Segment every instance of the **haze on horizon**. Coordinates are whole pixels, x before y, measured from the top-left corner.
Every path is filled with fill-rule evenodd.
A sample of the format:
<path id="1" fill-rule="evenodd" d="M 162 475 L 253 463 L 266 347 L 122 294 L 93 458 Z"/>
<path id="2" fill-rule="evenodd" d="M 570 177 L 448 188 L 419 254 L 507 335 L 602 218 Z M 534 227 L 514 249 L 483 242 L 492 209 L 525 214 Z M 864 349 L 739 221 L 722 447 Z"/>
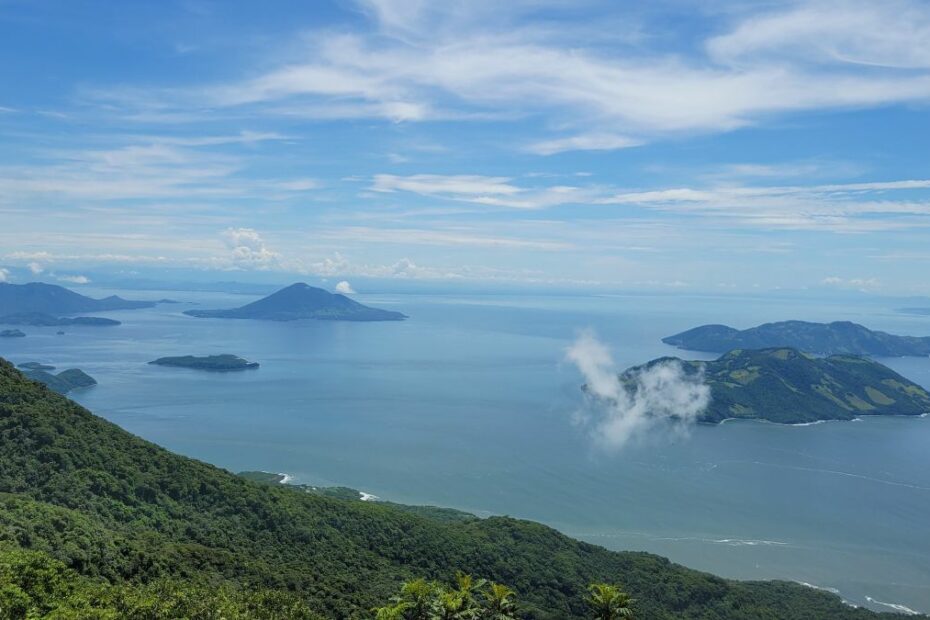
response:
<path id="1" fill-rule="evenodd" d="M 926 155 L 930 93 L 930 5 L 920 1 L 801 0 L 781 2 L 641 3 L 531 1 L 448 3 L 396 0 L 279 3 L 272 12 L 255 3 L 190 0 L 127 3 L 6 0 L 0 4 L 0 47 L 4 56 L 0 112 L 0 280 L 20 282 L 41 278 L 72 285 L 95 281 L 99 275 L 215 274 L 217 280 L 250 277 L 343 281 L 348 290 L 359 279 L 616 289 L 706 291 L 796 289 L 906 295 L 930 295 L 924 269 L 930 220 L 930 177 Z"/>

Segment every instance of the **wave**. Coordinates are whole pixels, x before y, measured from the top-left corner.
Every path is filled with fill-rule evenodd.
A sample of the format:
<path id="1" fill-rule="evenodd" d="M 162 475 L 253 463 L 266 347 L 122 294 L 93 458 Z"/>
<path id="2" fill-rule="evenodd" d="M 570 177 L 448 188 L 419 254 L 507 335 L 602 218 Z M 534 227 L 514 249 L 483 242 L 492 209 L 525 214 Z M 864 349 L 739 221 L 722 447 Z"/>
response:
<path id="1" fill-rule="evenodd" d="M 835 588 L 823 586 L 819 586 L 798 580 L 797 584 L 813 589 L 823 591 L 838 595 L 841 594 L 839 590 Z"/>
<path id="2" fill-rule="evenodd" d="M 907 615 L 921 615 L 921 613 L 902 604 L 882 602 L 868 596 L 864 598 L 869 602 L 873 604 L 886 607 Z"/>

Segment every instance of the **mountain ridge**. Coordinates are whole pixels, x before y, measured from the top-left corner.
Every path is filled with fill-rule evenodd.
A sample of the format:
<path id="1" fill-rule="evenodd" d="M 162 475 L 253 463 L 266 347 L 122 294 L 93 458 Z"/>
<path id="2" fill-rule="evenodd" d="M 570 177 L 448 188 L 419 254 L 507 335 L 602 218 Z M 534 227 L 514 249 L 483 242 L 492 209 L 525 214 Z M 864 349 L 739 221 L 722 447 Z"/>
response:
<path id="1" fill-rule="evenodd" d="M 882 357 L 921 356 L 930 355 L 930 337 L 900 336 L 873 330 L 849 321 L 837 321 L 830 323 L 819 323 L 793 320 L 768 323 L 742 330 L 719 324 L 710 324 L 697 327 L 663 338 L 662 342 L 683 349 L 723 353 L 733 349 L 758 349 L 778 347 L 788 347 L 821 355 L 844 354 L 855 354 Z"/>

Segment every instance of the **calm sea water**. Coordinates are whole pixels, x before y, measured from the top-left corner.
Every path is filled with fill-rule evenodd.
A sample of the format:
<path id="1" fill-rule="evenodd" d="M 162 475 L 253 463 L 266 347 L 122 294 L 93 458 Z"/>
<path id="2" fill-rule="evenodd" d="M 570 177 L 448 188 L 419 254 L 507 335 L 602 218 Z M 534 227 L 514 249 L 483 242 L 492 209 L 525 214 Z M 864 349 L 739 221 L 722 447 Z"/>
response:
<path id="1" fill-rule="evenodd" d="M 579 329 L 594 327 L 622 367 L 677 352 L 658 341 L 663 336 L 709 321 L 744 327 L 775 319 L 852 320 L 897 333 L 930 335 L 930 317 L 904 316 L 877 302 L 835 303 L 743 298 L 648 296 L 563 297 L 378 295 L 359 297 L 362 302 L 403 311 L 412 317 L 404 323 L 266 322 L 186 318 L 187 304 L 106 314 L 125 321 L 119 328 L 67 328 L 63 337 L 53 328 L 27 328 L 28 338 L 0 341 L 0 354 L 17 362 L 33 360 L 84 368 L 101 384 L 72 396 L 82 404 L 134 433 L 170 449 L 236 471 L 252 469 L 289 473 L 297 482 L 351 486 L 397 502 L 450 506 L 482 514 L 506 514 L 545 522 L 573 536 L 611 548 L 653 551 L 689 566 L 743 579 L 783 578 L 835 590 L 849 602 L 889 611 L 889 603 L 930 613 L 930 419 L 890 418 L 789 427 L 743 421 L 693 429 L 686 437 L 653 437 L 616 452 L 600 451 L 571 419 L 580 404 L 579 376 L 563 355 Z M 259 370 L 219 375 L 145 364 L 162 355 L 235 353 L 262 363 Z M 208 307 L 232 307 L 254 298 L 219 294 L 157 291 L 120 294 L 135 298 L 174 298 Z M 882 360 L 914 381 L 930 387 L 930 359 Z"/>

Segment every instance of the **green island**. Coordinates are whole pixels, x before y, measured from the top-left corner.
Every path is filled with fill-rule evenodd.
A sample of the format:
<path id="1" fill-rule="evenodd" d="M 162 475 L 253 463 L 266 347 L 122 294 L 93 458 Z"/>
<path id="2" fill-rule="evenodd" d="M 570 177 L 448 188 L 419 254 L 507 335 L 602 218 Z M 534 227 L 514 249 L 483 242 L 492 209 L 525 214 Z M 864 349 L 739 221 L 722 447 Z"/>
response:
<path id="1" fill-rule="evenodd" d="M 494 582 L 481 591 L 496 590 L 508 608 L 483 617 L 547 620 L 592 618 L 594 597 L 624 602 L 607 584 L 616 584 L 633 599 L 636 618 L 711 620 L 856 620 L 903 617 L 850 607 L 832 594 L 786 581 L 746 582 L 724 579 L 677 565 L 662 557 L 642 552 L 614 552 L 572 539 L 540 524 L 507 517 L 450 521 L 376 502 L 346 500 L 248 480 L 219 468 L 172 453 L 126 432 L 26 376 L 0 359 L 0 608 L 11 618 L 101 619 L 106 618 L 272 619 L 413 618 L 406 603 L 429 599 L 422 584 L 437 595 L 459 589 L 458 571 Z"/>
<path id="2" fill-rule="evenodd" d="M 53 374 L 44 369 L 38 368 L 34 368 L 23 371 L 26 376 L 47 386 L 51 389 L 61 394 L 65 394 L 74 389 L 88 387 L 96 385 L 97 381 L 92 377 L 81 370 L 76 368 L 65 370 L 57 374 Z"/>
<path id="3" fill-rule="evenodd" d="M 100 317 L 58 317 L 48 314 L 40 312 L 22 312 L 0 316 L 0 324 L 15 325 L 38 326 L 69 326 L 73 325 L 86 326 L 116 326 L 121 325 L 120 321 L 112 319 Z"/>
<path id="4" fill-rule="evenodd" d="M 808 423 L 824 420 L 850 420 L 863 415 L 922 415 L 930 412 L 930 394 L 926 390 L 887 367 L 867 358 L 851 355 L 835 355 L 821 359 L 786 347 L 756 350 L 734 350 L 713 361 L 683 361 L 676 358 L 661 358 L 627 370 L 621 376 L 629 391 L 636 387 L 635 377 L 640 372 L 660 363 L 679 363 L 688 376 L 702 375 L 702 380 L 711 389 L 711 401 L 699 420 L 709 423 L 718 423 L 732 418 L 755 419 L 788 424 Z"/>
<path id="5" fill-rule="evenodd" d="M 35 370 L 48 371 L 55 370 L 56 367 L 51 365 L 45 364 L 38 362 L 25 362 L 17 365 L 18 368 L 26 370 Z"/>
<path id="6" fill-rule="evenodd" d="M 334 294 L 320 288 L 310 286 L 304 283 L 296 283 L 252 303 L 234 309 L 204 310 L 186 310 L 184 314 L 200 318 L 217 318 L 250 319 L 278 321 L 289 321 L 306 319 L 356 321 L 399 321 L 407 318 L 403 313 L 370 307 L 359 303 L 341 294 Z"/>
<path id="7" fill-rule="evenodd" d="M 194 369 L 221 372 L 254 369 L 259 367 L 259 363 L 246 360 L 238 356 L 230 354 L 222 354 L 206 356 L 194 356 L 190 355 L 184 356 L 164 357 L 148 362 L 153 365 L 189 368 Z"/>
<path id="8" fill-rule="evenodd" d="M 721 353 L 736 349 L 757 349 L 779 347 L 788 347 L 820 355 L 851 354 L 881 357 L 930 356 L 930 337 L 900 336 L 872 330 L 858 324 L 846 321 L 819 323 L 800 321 L 782 321 L 762 325 L 744 330 L 740 330 L 724 325 L 704 325 L 661 339 L 665 343 L 684 349 Z"/>
<path id="9" fill-rule="evenodd" d="M 19 338 L 24 337 L 27 335 L 19 329 L 6 329 L 4 330 L 0 330 L 0 337 L 5 338 Z"/>

